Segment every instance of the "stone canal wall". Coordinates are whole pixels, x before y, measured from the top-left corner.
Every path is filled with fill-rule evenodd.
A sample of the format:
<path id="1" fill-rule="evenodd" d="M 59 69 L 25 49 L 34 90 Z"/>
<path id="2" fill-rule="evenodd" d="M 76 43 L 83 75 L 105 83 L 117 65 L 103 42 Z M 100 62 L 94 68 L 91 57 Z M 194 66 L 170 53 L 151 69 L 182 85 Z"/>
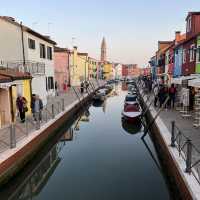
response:
<path id="1" fill-rule="evenodd" d="M 74 101 L 73 103 L 66 107 L 64 111 L 55 116 L 55 118 L 51 120 L 44 125 L 38 130 L 35 131 L 24 139 L 18 142 L 16 148 L 6 150 L 6 151 L 1 154 L 0 159 L 0 186 L 4 185 L 7 182 L 15 175 L 32 159 L 33 159 L 36 154 L 46 143 L 46 142 L 54 136 L 56 131 L 61 127 L 62 127 L 65 122 L 70 119 L 82 109 L 83 109 L 86 104 L 90 101 L 94 93 L 95 92 L 93 92 L 88 95 L 87 95 L 79 101 L 79 100 Z"/>
<path id="2" fill-rule="evenodd" d="M 181 156 L 180 158 L 179 153 L 177 149 L 170 146 L 171 144 L 171 134 L 169 130 L 164 123 L 160 117 L 158 117 L 155 122 L 151 127 L 150 133 L 153 141 L 158 151 L 159 157 L 160 157 L 169 177 L 175 185 L 175 186 L 178 190 L 177 195 L 178 195 L 177 199 L 182 198 L 180 199 L 195 200 L 200 199 L 200 186 L 194 176 L 185 172 L 185 161 Z M 151 122 L 156 115 L 156 111 L 153 107 L 149 107 L 151 108 L 146 112 L 146 116 L 147 123 Z M 142 97 L 140 101 L 141 105 L 144 110 L 146 110 L 147 106 L 145 97 Z"/>

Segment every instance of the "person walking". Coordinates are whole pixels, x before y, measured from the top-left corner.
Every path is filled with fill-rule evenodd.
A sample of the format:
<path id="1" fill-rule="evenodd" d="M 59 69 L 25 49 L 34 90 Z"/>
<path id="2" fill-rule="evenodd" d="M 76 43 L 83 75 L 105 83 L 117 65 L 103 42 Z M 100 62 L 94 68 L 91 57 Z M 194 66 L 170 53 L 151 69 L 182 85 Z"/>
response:
<path id="1" fill-rule="evenodd" d="M 176 94 L 177 90 L 176 92 L 176 87 L 174 85 L 173 83 L 169 89 L 169 99 L 170 97 L 169 101 L 170 101 L 169 105 L 171 109 L 171 103 L 172 105 L 173 110 L 175 105 Z"/>
<path id="2" fill-rule="evenodd" d="M 157 85 L 156 85 L 154 87 L 153 93 L 154 91 L 154 107 L 157 107 L 158 97 L 159 90 L 159 86 Z"/>
<path id="3" fill-rule="evenodd" d="M 55 82 L 55 91 L 57 97 L 58 95 L 58 84 L 56 80 Z"/>
<path id="4" fill-rule="evenodd" d="M 81 93 L 84 93 L 84 84 L 85 83 L 81 82 L 81 86 L 80 90 L 81 88 Z"/>
<path id="5" fill-rule="evenodd" d="M 35 96 L 34 107 L 35 117 L 36 121 L 41 121 L 42 120 L 42 116 L 43 104 L 42 100 L 38 97 L 40 96 L 38 95 Z"/>
<path id="6" fill-rule="evenodd" d="M 25 113 L 28 111 L 27 102 L 26 98 L 20 95 L 18 95 L 16 102 L 16 106 L 19 112 L 21 123 L 24 123 L 25 121 L 25 116 L 26 118 Z"/>
<path id="7" fill-rule="evenodd" d="M 32 94 L 31 103 L 31 110 L 33 117 L 34 121 L 36 121 L 35 112 L 35 103 L 36 95 L 34 94 Z"/>

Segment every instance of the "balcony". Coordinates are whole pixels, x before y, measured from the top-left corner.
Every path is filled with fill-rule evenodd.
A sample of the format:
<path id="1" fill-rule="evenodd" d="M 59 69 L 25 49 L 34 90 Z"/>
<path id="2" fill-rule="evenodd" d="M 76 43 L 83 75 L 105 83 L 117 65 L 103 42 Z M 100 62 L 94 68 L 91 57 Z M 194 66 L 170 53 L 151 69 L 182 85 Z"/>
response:
<path id="1" fill-rule="evenodd" d="M 27 60 L 26 62 L 25 60 L 25 64 L 23 61 L 16 61 L 2 62 L 1 60 L 0 64 L 0 68 L 4 68 L 5 70 L 5 68 L 15 70 L 19 72 L 23 72 L 30 73 L 32 75 L 44 75 L 45 73 L 45 63 L 32 61 Z"/>

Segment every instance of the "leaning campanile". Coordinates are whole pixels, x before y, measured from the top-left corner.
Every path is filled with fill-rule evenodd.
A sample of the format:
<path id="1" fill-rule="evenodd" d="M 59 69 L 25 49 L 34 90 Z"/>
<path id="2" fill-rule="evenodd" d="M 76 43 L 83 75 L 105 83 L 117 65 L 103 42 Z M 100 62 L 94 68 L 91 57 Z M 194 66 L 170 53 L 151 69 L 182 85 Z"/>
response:
<path id="1" fill-rule="evenodd" d="M 101 62 L 105 62 L 107 60 L 106 55 L 106 43 L 105 38 L 104 36 L 101 44 Z"/>

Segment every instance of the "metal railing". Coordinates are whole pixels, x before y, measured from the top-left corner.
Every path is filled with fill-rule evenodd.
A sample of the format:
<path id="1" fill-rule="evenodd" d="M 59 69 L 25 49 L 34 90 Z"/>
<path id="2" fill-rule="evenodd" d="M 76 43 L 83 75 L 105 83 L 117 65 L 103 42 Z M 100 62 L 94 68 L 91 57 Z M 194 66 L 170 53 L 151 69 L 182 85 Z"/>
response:
<path id="1" fill-rule="evenodd" d="M 6 126 L 7 127 L 0 128 L 0 153 L 4 151 L 9 148 L 15 148 L 18 142 L 22 139 L 26 137 L 30 134 L 38 130 L 43 126 L 50 121 L 55 119 L 59 114 L 63 113 L 70 104 L 78 99 L 79 103 L 80 103 L 85 96 L 91 94 L 91 92 L 100 87 L 102 85 L 99 83 L 94 83 L 94 87 L 92 90 L 92 86 L 87 86 L 91 89 L 89 93 L 89 89 L 83 94 L 80 92 L 80 88 L 76 87 L 72 87 L 72 90 L 71 90 L 65 95 L 54 97 L 52 101 L 45 106 L 41 112 L 35 113 L 31 116 L 26 117 L 25 122 L 20 124 L 19 120 L 14 123 L 11 124 Z"/>
<path id="2" fill-rule="evenodd" d="M 37 74 L 45 74 L 45 63 L 32 61 L 28 60 L 24 61 L 26 62 L 21 61 L 17 61 L 1 62 L 0 64 L 0 68 L 8 70 L 10 69 L 20 72 L 26 72 L 32 74 L 32 75 Z"/>
<path id="3" fill-rule="evenodd" d="M 200 151 L 199 149 L 190 138 L 183 133 L 178 126 L 177 126 L 175 121 L 172 121 L 171 124 L 171 131 L 170 129 L 171 137 L 171 145 L 170 143 L 171 148 L 175 148 L 178 150 L 179 156 L 180 158 L 181 156 L 185 163 L 185 173 L 187 173 L 194 176 L 198 183 L 200 184 Z M 144 86 L 142 82 L 137 82 L 137 90 L 140 98 L 142 98 L 145 103 L 147 105 L 148 101 L 152 100 L 151 101 L 148 106 L 147 106 L 146 107 L 145 114 L 147 110 L 149 110 L 155 97 L 154 93 L 153 95 L 153 99 L 149 98 L 152 97 L 147 94 L 146 97 L 146 101 L 144 100 L 145 98 Z"/>
<path id="4" fill-rule="evenodd" d="M 200 151 L 195 145 L 191 139 L 185 135 L 184 134 L 176 125 L 175 121 L 172 121 L 171 124 L 171 147 L 173 148 L 177 148 L 177 149 L 179 153 L 179 158 L 180 156 L 184 159 L 185 163 L 185 172 L 191 174 L 193 174 L 196 179 L 200 185 Z M 197 171 L 196 172 L 192 170 L 193 168 Z"/>

